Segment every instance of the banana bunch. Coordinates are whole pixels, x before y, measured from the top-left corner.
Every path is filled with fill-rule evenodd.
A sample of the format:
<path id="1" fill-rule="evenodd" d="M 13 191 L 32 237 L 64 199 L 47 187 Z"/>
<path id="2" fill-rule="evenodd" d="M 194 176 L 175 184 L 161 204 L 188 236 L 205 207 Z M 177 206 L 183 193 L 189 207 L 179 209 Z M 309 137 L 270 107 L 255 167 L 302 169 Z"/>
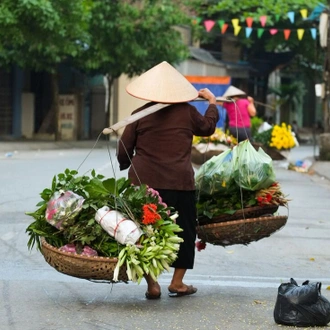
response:
<path id="1" fill-rule="evenodd" d="M 164 271 L 169 271 L 169 267 L 176 260 L 180 244 L 184 240 L 175 233 L 182 231 L 180 227 L 171 220 L 159 220 L 156 225 L 148 225 L 141 228 L 144 232 L 138 244 L 128 244 L 122 248 L 118 256 L 118 260 L 114 272 L 113 281 L 117 282 L 120 268 L 125 264 L 126 266 L 128 279 L 134 282 L 140 283 L 144 275 L 149 275 L 156 281 L 159 275 Z"/>

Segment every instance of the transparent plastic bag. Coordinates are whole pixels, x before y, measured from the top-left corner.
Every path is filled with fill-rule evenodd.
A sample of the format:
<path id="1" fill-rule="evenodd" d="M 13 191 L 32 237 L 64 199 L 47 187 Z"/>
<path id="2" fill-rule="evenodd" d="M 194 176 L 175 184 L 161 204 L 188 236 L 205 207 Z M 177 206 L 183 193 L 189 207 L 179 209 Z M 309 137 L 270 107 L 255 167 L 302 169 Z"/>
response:
<path id="1" fill-rule="evenodd" d="M 54 226 L 58 229 L 62 229 L 63 222 L 70 219 L 74 218 L 81 211 L 83 202 L 84 202 L 84 198 L 75 193 L 71 191 L 60 191 L 56 192 L 48 202 L 45 216 L 47 222 Z"/>
<path id="2" fill-rule="evenodd" d="M 319 282 L 310 283 L 309 281 L 305 281 L 300 287 L 292 277 L 289 283 L 283 283 L 279 286 L 277 298 L 274 310 L 274 319 L 276 323 L 286 325 L 306 327 L 313 326 L 326 326 L 330 321 L 330 302 L 325 297 L 321 295 L 321 283 Z"/>
<path id="3" fill-rule="evenodd" d="M 264 152 L 262 148 L 257 151 L 248 140 L 244 140 L 237 145 L 233 149 L 233 176 L 238 186 L 244 189 L 252 191 L 261 190 L 259 189 L 267 188 L 276 181 L 276 177 L 274 171 L 271 157 Z"/>
<path id="4" fill-rule="evenodd" d="M 202 194 L 207 195 L 211 195 L 215 194 L 219 192 L 227 192 L 236 187 L 236 184 L 232 175 L 232 150 L 228 149 L 220 154 L 213 157 L 202 165 L 197 171 L 195 175 L 195 179 L 196 189 Z"/>

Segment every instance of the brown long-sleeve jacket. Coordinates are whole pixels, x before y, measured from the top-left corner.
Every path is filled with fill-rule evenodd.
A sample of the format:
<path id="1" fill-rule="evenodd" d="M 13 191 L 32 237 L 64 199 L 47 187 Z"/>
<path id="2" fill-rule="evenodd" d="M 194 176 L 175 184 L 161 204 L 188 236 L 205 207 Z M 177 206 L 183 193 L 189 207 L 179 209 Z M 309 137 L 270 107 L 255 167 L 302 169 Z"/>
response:
<path id="1" fill-rule="evenodd" d="M 194 173 L 191 162 L 191 148 L 193 135 L 202 136 L 208 136 L 214 133 L 219 116 L 218 110 L 215 104 L 210 104 L 204 115 L 200 114 L 196 108 L 188 103 L 180 103 L 171 105 L 145 117 L 127 126 L 124 131 L 118 146 L 118 152 L 117 156 L 121 170 L 129 168 L 128 176 L 135 185 L 146 184 L 154 189 L 187 190 L 195 190 Z M 133 114 L 153 104 L 149 103 L 134 111 Z M 132 160 L 133 167 L 130 160 Z"/>

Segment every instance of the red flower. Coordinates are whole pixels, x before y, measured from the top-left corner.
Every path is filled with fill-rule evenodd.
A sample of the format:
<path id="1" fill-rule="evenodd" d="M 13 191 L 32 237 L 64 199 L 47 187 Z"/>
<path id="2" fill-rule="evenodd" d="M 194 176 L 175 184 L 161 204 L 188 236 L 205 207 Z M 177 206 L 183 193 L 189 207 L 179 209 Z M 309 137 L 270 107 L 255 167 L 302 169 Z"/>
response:
<path id="1" fill-rule="evenodd" d="M 154 204 L 146 204 L 142 206 L 143 212 L 142 223 L 146 225 L 150 224 L 154 224 L 157 220 L 161 219 L 161 216 L 156 212 L 157 210 L 157 206 Z"/>
<path id="2" fill-rule="evenodd" d="M 201 240 L 199 242 L 198 240 L 195 244 L 196 247 L 198 251 L 204 250 L 206 247 L 206 243 Z"/>

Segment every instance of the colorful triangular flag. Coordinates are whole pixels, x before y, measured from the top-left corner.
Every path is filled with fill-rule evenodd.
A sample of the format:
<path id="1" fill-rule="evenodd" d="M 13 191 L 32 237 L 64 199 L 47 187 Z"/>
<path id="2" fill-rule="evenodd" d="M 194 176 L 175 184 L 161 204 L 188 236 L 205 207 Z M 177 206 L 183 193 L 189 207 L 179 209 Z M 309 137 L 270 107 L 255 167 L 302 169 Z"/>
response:
<path id="1" fill-rule="evenodd" d="M 232 24 L 234 28 L 238 26 L 239 24 L 239 19 L 238 18 L 234 18 L 230 21 L 232 21 Z"/>
<path id="2" fill-rule="evenodd" d="M 294 23 L 295 18 L 295 14 L 294 11 L 290 11 L 292 12 L 288 12 L 287 15 L 289 19 L 291 22 L 292 23 Z"/>
<path id="3" fill-rule="evenodd" d="M 259 17 L 261 25 L 264 27 L 266 25 L 267 17 L 268 16 L 263 15 L 265 16 L 261 16 L 260 19 Z"/>
<path id="4" fill-rule="evenodd" d="M 303 29 L 298 29 L 297 31 L 298 39 L 301 40 L 302 40 L 305 30 Z"/>
<path id="5" fill-rule="evenodd" d="M 206 20 L 205 22 L 204 20 L 204 25 L 206 29 L 207 32 L 210 32 L 215 24 L 216 23 L 212 20 Z"/>
<path id="6" fill-rule="evenodd" d="M 306 19 L 308 14 L 308 10 L 306 9 L 301 9 L 300 12 L 303 19 Z"/>
<path id="7" fill-rule="evenodd" d="M 192 21 L 192 24 L 197 25 L 201 22 L 202 19 L 198 17 L 196 19 L 195 17 Z"/>
<path id="8" fill-rule="evenodd" d="M 228 24 L 226 23 L 224 23 L 221 29 L 221 33 L 224 34 L 226 31 L 228 27 Z"/>
<path id="9" fill-rule="evenodd" d="M 311 28 L 310 30 L 312 38 L 315 39 L 316 39 L 317 31 L 317 29 L 315 28 Z"/>
<path id="10" fill-rule="evenodd" d="M 245 30 L 246 38 L 249 38 L 252 32 L 252 28 L 250 27 L 246 27 Z"/>
<path id="11" fill-rule="evenodd" d="M 272 28 L 274 29 L 270 29 L 269 31 L 271 35 L 275 35 L 278 31 L 279 30 Z"/>
<path id="12" fill-rule="evenodd" d="M 219 20 L 217 21 L 220 28 L 221 30 L 225 22 L 224 20 Z"/>
<path id="13" fill-rule="evenodd" d="M 236 37 L 239 33 L 241 29 L 241 26 L 234 26 L 234 34 Z"/>
<path id="14" fill-rule="evenodd" d="M 262 38 L 261 37 L 264 32 L 264 29 L 262 28 L 258 28 L 257 33 L 258 38 Z"/>
<path id="15" fill-rule="evenodd" d="M 284 36 L 285 40 L 288 40 L 290 36 L 291 32 L 291 30 L 287 29 L 286 29 L 282 32 L 284 32 Z"/>
<path id="16" fill-rule="evenodd" d="M 247 17 L 246 19 L 246 23 L 249 28 L 251 28 L 253 23 L 253 17 Z"/>

